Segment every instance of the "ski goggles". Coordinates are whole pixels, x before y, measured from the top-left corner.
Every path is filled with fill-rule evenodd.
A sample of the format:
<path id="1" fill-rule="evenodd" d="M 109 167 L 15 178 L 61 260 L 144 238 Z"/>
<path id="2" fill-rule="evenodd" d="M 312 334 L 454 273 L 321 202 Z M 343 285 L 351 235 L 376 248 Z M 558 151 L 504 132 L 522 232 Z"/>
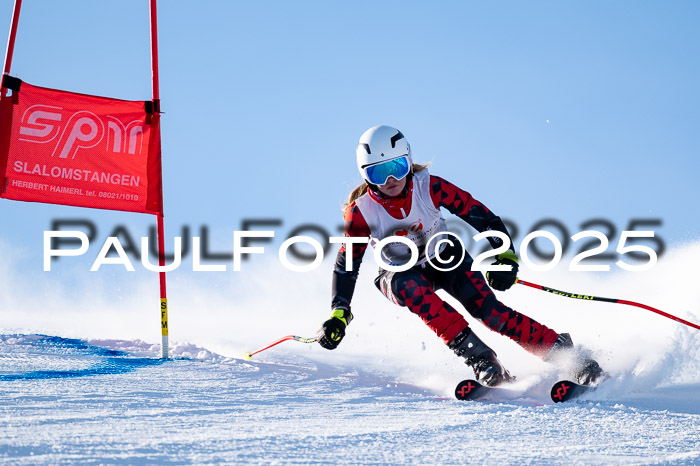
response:
<path id="1" fill-rule="evenodd" d="M 375 164 L 363 167 L 365 178 L 369 183 L 380 186 L 385 184 L 390 176 L 395 178 L 396 180 L 400 180 L 407 176 L 410 171 L 411 167 L 407 156 L 403 156 L 384 162 L 380 162 Z"/>

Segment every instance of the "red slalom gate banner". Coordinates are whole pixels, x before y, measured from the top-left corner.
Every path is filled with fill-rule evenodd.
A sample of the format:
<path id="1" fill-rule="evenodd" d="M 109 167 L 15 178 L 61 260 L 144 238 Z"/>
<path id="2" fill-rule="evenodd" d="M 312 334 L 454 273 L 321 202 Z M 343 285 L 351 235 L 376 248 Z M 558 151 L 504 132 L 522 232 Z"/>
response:
<path id="1" fill-rule="evenodd" d="M 74 93 L 34 86 L 6 75 L 3 81 L 3 88 L 12 89 L 12 95 L 3 98 L 0 107 L 0 197 L 14 200 L 146 213 L 162 215 L 159 113 L 151 101 L 127 101 Z"/>

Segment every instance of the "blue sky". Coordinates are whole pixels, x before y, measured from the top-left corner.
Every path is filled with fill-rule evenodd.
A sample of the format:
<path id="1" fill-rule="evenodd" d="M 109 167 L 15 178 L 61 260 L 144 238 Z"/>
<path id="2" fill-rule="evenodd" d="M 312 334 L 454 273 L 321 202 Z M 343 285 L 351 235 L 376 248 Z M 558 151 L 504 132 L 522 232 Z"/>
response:
<path id="1" fill-rule="evenodd" d="M 539 219 L 556 218 L 574 235 L 588 219 L 605 218 L 622 231 L 633 218 L 662 219 L 657 234 L 670 246 L 698 239 L 700 226 L 695 203 L 698 198 L 700 99 L 699 34 L 700 5 L 695 2 L 594 1 L 590 2 L 469 2 L 169 1 L 159 3 L 159 27 L 166 236 L 179 235 L 181 225 L 209 225 L 215 233 L 213 249 L 231 251 L 231 233 L 246 218 L 282 218 L 279 238 L 301 223 L 315 223 L 333 230 L 340 222 L 340 206 L 360 178 L 353 161 L 356 142 L 363 130 L 380 123 L 399 127 L 412 144 L 415 161 L 434 163 L 430 170 L 467 190 L 501 216 L 515 222 L 522 238 Z M 25 0 L 11 74 L 35 85 L 133 100 L 150 99 L 150 61 L 147 0 L 115 2 Z M 134 214 L 2 201 L 2 241 L 26 252 L 22 268 L 41 270 L 42 233 L 54 218 L 86 218 L 99 225 L 101 239 L 118 224 L 127 224 L 136 236 L 145 235 L 155 218 Z M 13 1 L 0 1 L 0 24 L 9 27 Z"/>

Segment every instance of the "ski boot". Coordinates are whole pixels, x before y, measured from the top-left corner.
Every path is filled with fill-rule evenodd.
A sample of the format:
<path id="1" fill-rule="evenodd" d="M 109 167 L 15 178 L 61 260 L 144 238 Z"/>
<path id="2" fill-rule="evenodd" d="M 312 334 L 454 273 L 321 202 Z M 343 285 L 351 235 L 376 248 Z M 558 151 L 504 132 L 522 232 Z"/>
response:
<path id="1" fill-rule="evenodd" d="M 487 386 L 492 387 L 508 381 L 514 378 L 508 372 L 501 364 L 497 358 L 497 354 L 478 338 L 471 328 L 468 327 L 447 345 L 459 356 L 465 358 L 465 363 L 473 369 L 478 382 Z"/>
<path id="2" fill-rule="evenodd" d="M 598 363 L 590 357 L 590 352 L 574 347 L 573 341 L 568 333 L 561 333 L 544 359 L 546 362 L 558 362 L 565 357 L 570 360 L 573 367 L 573 373 L 576 382 L 582 385 L 593 385 L 598 381 L 603 378 L 605 373 Z"/>

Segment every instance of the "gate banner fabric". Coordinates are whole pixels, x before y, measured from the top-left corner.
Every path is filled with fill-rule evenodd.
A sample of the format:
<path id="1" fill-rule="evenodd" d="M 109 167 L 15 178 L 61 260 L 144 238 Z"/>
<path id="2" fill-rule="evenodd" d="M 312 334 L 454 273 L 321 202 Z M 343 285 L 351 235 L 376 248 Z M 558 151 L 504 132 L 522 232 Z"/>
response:
<path id="1" fill-rule="evenodd" d="M 162 203 L 159 116 L 151 102 L 118 100 L 38 87 L 11 78 L 12 95 L 2 99 L 0 107 L 0 197 L 15 200 L 155 214 L 162 214 Z"/>

